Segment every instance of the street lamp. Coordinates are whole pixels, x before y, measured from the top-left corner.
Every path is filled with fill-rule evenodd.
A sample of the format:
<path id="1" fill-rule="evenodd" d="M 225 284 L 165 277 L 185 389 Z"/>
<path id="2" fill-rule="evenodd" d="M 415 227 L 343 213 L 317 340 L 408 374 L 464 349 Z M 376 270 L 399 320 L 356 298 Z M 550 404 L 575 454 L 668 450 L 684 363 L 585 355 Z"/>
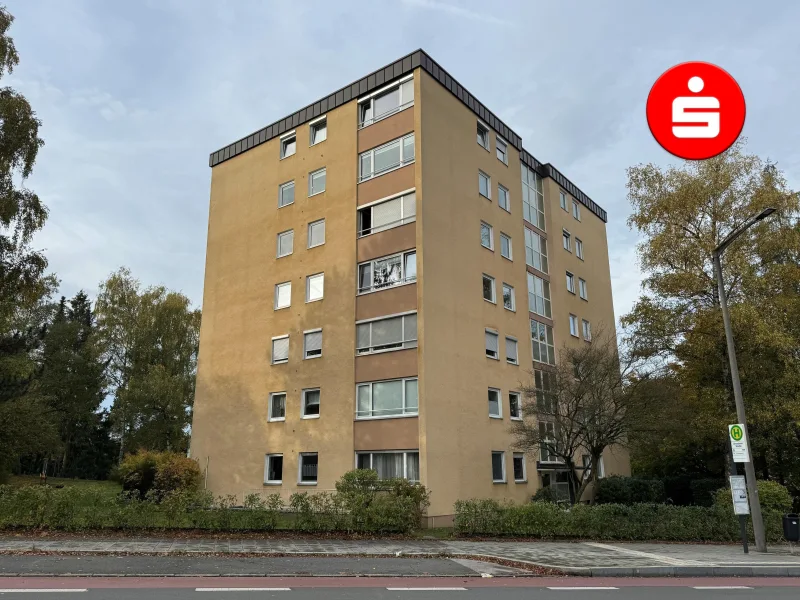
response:
<path id="1" fill-rule="evenodd" d="M 746 438 L 749 440 L 744 406 L 729 311 L 722 272 L 721 255 L 730 244 L 753 225 L 775 212 L 775 208 L 766 208 L 760 213 L 752 217 L 726 237 L 714 250 L 712 255 L 724 325 L 730 368 L 738 421 L 742 424 Z M 750 499 L 753 527 L 757 552 L 767 552 L 765 533 L 757 487 L 751 446 L 748 442 L 748 460 L 745 464 L 746 483 Z"/>

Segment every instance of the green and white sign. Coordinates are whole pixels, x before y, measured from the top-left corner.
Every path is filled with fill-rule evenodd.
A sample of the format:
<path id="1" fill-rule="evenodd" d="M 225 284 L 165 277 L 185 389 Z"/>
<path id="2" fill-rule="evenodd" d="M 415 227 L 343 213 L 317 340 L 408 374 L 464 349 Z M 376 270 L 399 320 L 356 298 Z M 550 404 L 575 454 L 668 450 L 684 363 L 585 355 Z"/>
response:
<path id="1" fill-rule="evenodd" d="M 744 427 L 742 424 L 729 425 L 729 436 L 734 463 L 745 463 L 750 462 L 749 458 L 748 445 Z"/>

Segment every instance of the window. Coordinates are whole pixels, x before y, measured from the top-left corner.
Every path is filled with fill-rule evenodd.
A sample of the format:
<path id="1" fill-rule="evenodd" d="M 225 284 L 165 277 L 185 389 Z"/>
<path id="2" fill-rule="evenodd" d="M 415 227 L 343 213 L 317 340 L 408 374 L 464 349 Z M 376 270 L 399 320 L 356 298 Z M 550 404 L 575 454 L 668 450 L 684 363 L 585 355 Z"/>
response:
<path id="1" fill-rule="evenodd" d="M 272 364 L 288 363 L 289 345 L 289 335 L 272 338 Z"/>
<path id="2" fill-rule="evenodd" d="M 311 248 L 325 244 L 325 219 L 322 219 L 308 224 L 308 248 Z"/>
<path id="3" fill-rule="evenodd" d="M 488 249 L 493 250 L 493 230 L 492 226 L 484 222 L 481 222 L 481 245 Z"/>
<path id="4" fill-rule="evenodd" d="M 583 479 L 586 480 L 592 478 L 591 459 L 590 455 L 583 455 L 582 462 L 584 469 Z M 604 470 L 604 465 L 603 456 L 600 456 L 597 466 L 598 468 L 598 478 L 602 479 L 605 475 Z"/>
<path id="5" fill-rule="evenodd" d="M 582 260 L 584 259 L 583 248 L 583 243 L 580 239 L 576 238 L 575 241 L 576 254 L 578 258 Z"/>
<path id="6" fill-rule="evenodd" d="M 416 378 L 365 383 L 357 385 L 357 418 L 374 418 L 389 417 L 418 414 L 418 382 Z"/>
<path id="7" fill-rule="evenodd" d="M 268 454 L 265 458 L 265 471 L 264 480 L 266 484 L 271 484 L 276 485 L 282 483 L 283 455 L 279 454 Z"/>
<path id="8" fill-rule="evenodd" d="M 561 504 L 565 504 L 571 502 L 570 486 L 571 488 L 569 472 L 565 470 L 555 470 L 557 471 L 542 474 L 542 486 L 551 490 L 556 503 Z"/>
<path id="9" fill-rule="evenodd" d="M 298 482 L 301 485 L 317 485 L 318 469 L 318 453 L 299 453 Z"/>
<path id="10" fill-rule="evenodd" d="M 520 395 L 518 392 L 509 392 L 509 415 L 512 420 L 522 420 L 521 402 Z"/>
<path id="11" fill-rule="evenodd" d="M 555 407 L 553 395 L 553 373 L 546 371 L 538 370 L 534 370 L 534 378 L 536 405 L 537 412 L 540 416 L 545 415 L 555 415 Z"/>
<path id="12" fill-rule="evenodd" d="M 490 418 L 502 418 L 501 405 L 501 399 L 500 390 L 492 388 L 489 388 L 488 392 L 489 414 Z"/>
<path id="13" fill-rule="evenodd" d="M 575 285 L 574 276 L 571 272 L 566 272 L 566 283 L 567 291 L 575 295 Z"/>
<path id="14" fill-rule="evenodd" d="M 290 307 L 291 301 L 291 282 L 286 282 L 275 285 L 275 292 L 274 309 L 276 310 Z"/>
<path id="15" fill-rule="evenodd" d="M 503 304 L 505 309 L 512 311 L 516 311 L 515 304 L 515 297 L 514 290 L 513 286 L 503 283 Z"/>
<path id="16" fill-rule="evenodd" d="M 497 332 L 490 330 L 485 330 L 485 356 L 499 361 L 499 343 L 498 341 L 499 337 Z"/>
<path id="17" fill-rule="evenodd" d="M 494 285 L 494 278 L 484 274 L 482 288 L 483 286 L 483 299 L 496 304 L 495 288 Z"/>
<path id="18" fill-rule="evenodd" d="M 508 363 L 516 365 L 518 364 L 518 344 L 516 339 L 512 337 L 506 337 L 506 358 Z"/>
<path id="19" fill-rule="evenodd" d="M 523 218 L 543 231 L 545 230 L 545 224 L 544 201 L 542 183 L 541 177 L 534 171 L 523 164 L 521 166 L 522 186 Z"/>
<path id="20" fill-rule="evenodd" d="M 574 218 L 579 221 L 581 220 L 580 211 L 580 206 L 577 202 L 573 200 L 572 205 L 572 213 Z"/>
<path id="21" fill-rule="evenodd" d="M 479 194 L 491 200 L 491 180 L 489 176 L 480 171 L 479 172 Z"/>
<path id="22" fill-rule="evenodd" d="M 502 185 L 498 185 L 498 205 L 503 209 L 510 212 L 510 208 L 509 191 L 504 187 Z"/>
<path id="23" fill-rule="evenodd" d="M 585 280 L 581 278 L 579 278 L 579 292 L 580 298 L 585 299 L 583 300 L 588 300 L 587 295 L 587 285 Z"/>
<path id="24" fill-rule="evenodd" d="M 554 422 L 539 421 L 540 449 L 540 461 L 544 463 L 560 463 L 564 460 L 557 456 L 555 451 L 557 447 L 557 441 Z"/>
<path id="25" fill-rule="evenodd" d="M 550 284 L 541 278 L 530 273 L 527 273 L 528 294 L 529 304 L 529 311 L 547 318 L 551 318 Z"/>
<path id="26" fill-rule="evenodd" d="M 414 133 L 360 154 L 359 161 L 359 181 L 364 181 L 413 162 L 415 158 L 414 141 Z"/>
<path id="27" fill-rule="evenodd" d="M 290 181 L 279 186 L 279 200 L 278 207 L 283 207 L 294 203 L 294 181 Z"/>
<path id="28" fill-rule="evenodd" d="M 548 264 L 546 244 L 546 240 L 531 230 L 526 227 L 525 232 L 526 260 L 526 264 L 544 273 L 548 273 Z"/>
<path id="29" fill-rule="evenodd" d="M 571 252 L 571 236 L 569 232 L 563 229 L 562 234 L 562 240 L 563 248 L 566 250 Z"/>
<path id="30" fill-rule="evenodd" d="M 320 417 L 320 389 L 307 389 L 302 391 L 302 400 L 301 415 L 303 419 L 316 418 Z"/>
<path id="31" fill-rule="evenodd" d="M 554 365 L 555 363 L 555 354 L 552 327 L 531 319 L 532 352 L 534 361 Z"/>
<path id="32" fill-rule="evenodd" d="M 523 483 L 527 481 L 526 472 L 526 468 L 524 459 L 524 455 L 520 453 L 513 453 L 513 464 L 514 478 L 515 482 Z"/>
<path id="33" fill-rule="evenodd" d="M 565 192 L 561 191 L 559 193 L 560 202 L 560 206 L 563 210 L 568 211 L 568 207 L 567 198 Z"/>
<path id="34" fill-rule="evenodd" d="M 369 98 L 362 100 L 359 104 L 359 127 L 365 127 L 413 105 L 414 99 L 414 79 L 410 77 L 402 82 L 393 84 L 374 93 Z"/>
<path id="35" fill-rule="evenodd" d="M 371 205 L 358 211 L 358 237 L 362 237 L 372 233 L 376 233 L 411 222 L 416 220 L 415 192 L 411 192 L 382 202 Z"/>
<path id="36" fill-rule="evenodd" d="M 269 400 L 269 408 L 268 421 L 285 421 L 286 395 L 285 391 L 278 393 L 271 393 Z"/>
<path id="37" fill-rule="evenodd" d="M 405 452 L 380 452 L 358 453 L 356 457 L 356 464 L 358 469 L 370 469 L 376 471 L 380 480 L 403 478 L 413 482 L 419 482 L 419 454 L 417 450 Z"/>
<path id="38" fill-rule="evenodd" d="M 488 151 L 490 142 L 489 141 L 489 129 L 481 123 L 479 121 L 477 124 L 477 143 L 482 147 Z"/>
<path id="39" fill-rule="evenodd" d="M 293 230 L 279 233 L 277 237 L 277 258 L 287 256 L 293 253 Z"/>
<path id="40" fill-rule="evenodd" d="M 322 329 L 304 331 L 304 359 L 309 359 L 322 356 L 322 342 L 323 338 Z"/>
<path id="41" fill-rule="evenodd" d="M 512 249 L 512 245 L 511 238 L 505 234 L 501 233 L 500 235 L 501 247 L 501 256 L 510 260 L 513 260 Z"/>
<path id="42" fill-rule="evenodd" d="M 569 322 L 570 334 L 575 337 L 578 337 L 578 317 L 570 313 L 569 318 Z"/>
<path id="43" fill-rule="evenodd" d="M 590 322 L 584 319 L 583 321 L 582 319 L 583 339 L 586 341 L 591 341 L 591 329 Z"/>
<path id="44" fill-rule="evenodd" d="M 280 150 L 281 159 L 286 158 L 295 154 L 296 150 L 296 135 L 294 131 L 285 134 L 281 137 L 281 141 Z"/>
<path id="45" fill-rule="evenodd" d="M 324 295 L 324 273 L 320 273 L 312 276 L 307 276 L 306 281 L 306 302 L 311 302 L 321 300 Z"/>
<path id="46" fill-rule="evenodd" d="M 322 168 L 309 174 L 309 183 L 308 196 L 310 197 L 325 191 L 326 187 L 326 168 Z"/>
<path id="47" fill-rule="evenodd" d="M 312 146 L 326 140 L 327 138 L 327 117 L 323 117 L 319 119 L 311 122 L 309 127 L 310 131 L 310 145 Z"/>
<path id="48" fill-rule="evenodd" d="M 410 314 L 373 320 L 356 324 L 357 343 L 356 350 L 358 354 L 365 354 L 412 348 L 417 348 L 417 313 Z"/>
<path id="49" fill-rule="evenodd" d="M 492 463 L 492 478 L 494 483 L 505 483 L 505 471 L 504 452 L 497 452 L 493 451 L 491 455 Z"/>
<path id="50" fill-rule="evenodd" d="M 498 159 L 502 162 L 507 165 L 508 163 L 507 143 L 499 137 L 496 136 L 496 154 Z"/>
<path id="51" fill-rule="evenodd" d="M 377 259 L 360 264 L 358 268 L 358 277 L 359 293 L 381 290 L 393 286 L 416 281 L 416 250 L 408 252 Z"/>

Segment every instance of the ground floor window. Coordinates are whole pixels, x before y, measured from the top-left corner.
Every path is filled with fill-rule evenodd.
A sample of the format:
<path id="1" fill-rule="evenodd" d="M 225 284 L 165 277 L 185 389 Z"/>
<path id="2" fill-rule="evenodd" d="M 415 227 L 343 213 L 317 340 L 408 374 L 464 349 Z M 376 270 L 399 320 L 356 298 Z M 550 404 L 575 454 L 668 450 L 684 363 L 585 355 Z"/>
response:
<path id="1" fill-rule="evenodd" d="M 281 454 L 271 454 L 266 456 L 265 465 L 265 483 L 272 484 L 278 484 L 282 483 L 283 457 Z"/>
<path id="2" fill-rule="evenodd" d="M 552 488 L 556 501 L 561 502 L 570 502 L 570 490 L 569 473 L 564 469 L 559 471 L 547 472 L 542 474 L 542 486 Z"/>
<path id="3" fill-rule="evenodd" d="M 419 451 L 405 451 L 403 452 L 381 452 L 357 453 L 357 469 L 371 469 L 377 472 L 379 479 L 404 478 L 415 482 L 419 482 Z"/>
<path id="4" fill-rule="evenodd" d="M 318 453 L 301 453 L 299 463 L 299 476 L 298 481 L 302 484 L 317 484 L 318 468 Z"/>

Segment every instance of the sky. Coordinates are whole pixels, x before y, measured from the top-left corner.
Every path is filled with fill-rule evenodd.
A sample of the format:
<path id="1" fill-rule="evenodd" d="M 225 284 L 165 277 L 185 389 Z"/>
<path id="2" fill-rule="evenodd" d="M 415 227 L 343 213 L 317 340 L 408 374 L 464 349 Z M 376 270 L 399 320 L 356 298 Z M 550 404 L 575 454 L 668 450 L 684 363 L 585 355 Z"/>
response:
<path id="1" fill-rule="evenodd" d="M 650 161 L 663 167 L 676 162 L 650 135 L 644 114 L 648 91 L 662 72 L 681 61 L 700 60 L 716 63 L 737 78 L 747 102 L 746 135 L 749 151 L 777 162 L 795 190 L 800 184 L 800 35 L 800 3 L 724 1 L 521 1 L 393 0 L 356 1 L 144 0 L 111 3 L 106 0 L 4 0 L 16 20 L 10 29 L 22 62 L 2 83 L 24 93 L 43 123 L 40 133 L 45 141 L 28 184 L 50 209 L 50 218 L 33 243 L 45 251 L 67 297 L 82 289 L 94 296 L 102 279 L 124 264 L 146 285 L 162 285 L 184 292 L 196 306 L 201 306 L 211 169 L 208 154 L 421 47 L 523 139 L 523 146 L 542 162 L 551 162 L 605 210 L 616 317 L 628 312 L 641 292 L 642 277 L 636 261 L 637 234 L 627 228 L 626 167 Z"/>

